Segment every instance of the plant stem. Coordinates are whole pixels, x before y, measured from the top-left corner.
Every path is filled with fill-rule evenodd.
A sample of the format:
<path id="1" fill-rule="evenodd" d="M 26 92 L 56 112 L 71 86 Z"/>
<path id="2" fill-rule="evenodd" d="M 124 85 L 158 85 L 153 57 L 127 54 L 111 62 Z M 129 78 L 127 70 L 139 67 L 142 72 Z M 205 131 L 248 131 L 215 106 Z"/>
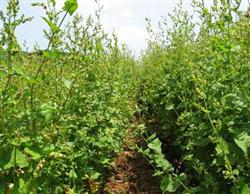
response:
<path id="1" fill-rule="evenodd" d="M 32 115 L 34 115 L 35 111 L 35 105 L 34 101 L 35 93 L 34 88 L 35 90 L 35 85 L 34 81 L 38 78 L 39 75 L 42 70 L 43 65 L 44 65 L 46 60 L 45 59 L 42 55 L 42 57 L 43 57 L 41 62 L 36 73 L 34 77 L 34 80 L 31 85 L 30 88 L 31 97 L 30 98 L 31 114 Z M 51 36 L 48 44 L 46 50 L 50 50 L 49 49 L 52 43 L 52 41 L 54 37 L 57 33 L 57 31 L 53 31 L 52 36 Z M 69 12 L 67 11 L 69 10 L 67 10 L 64 15 L 60 23 L 59 24 L 58 28 L 60 29 L 60 28 Z M 32 119 L 32 130 L 34 131 L 36 127 L 35 125 L 36 121 L 35 117 L 33 118 Z"/>

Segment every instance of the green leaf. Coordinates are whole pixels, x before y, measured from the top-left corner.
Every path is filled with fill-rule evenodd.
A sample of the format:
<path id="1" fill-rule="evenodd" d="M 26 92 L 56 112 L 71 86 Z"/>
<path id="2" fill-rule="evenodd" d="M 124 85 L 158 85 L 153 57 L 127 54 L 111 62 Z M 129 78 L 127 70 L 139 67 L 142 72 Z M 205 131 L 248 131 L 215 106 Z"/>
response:
<path id="1" fill-rule="evenodd" d="M 220 137 L 218 140 L 218 142 L 215 149 L 216 149 L 217 154 L 220 155 L 229 154 L 229 149 L 227 143 L 224 139 Z"/>
<path id="2" fill-rule="evenodd" d="M 38 84 L 40 80 L 39 79 L 35 79 L 31 77 L 27 76 L 25 78 L 28 83 L 31 84 Z"/>
<path id="3" fill-rule="evenodd" d="M 242 186 L 240 194 L 249 194 L 250 193 L 250 189 L 248 185 L 246 184 Z"/>
<path id="4" fill-rule="evenodd" d="M 148 145 L 149 148 L 153 150 L 157 153 L 162 153 L 161 144 L 160 140 L 157 138 L 155 139 L 150 143 Z"/>
<path id="5" fill-rule="evenodd" d="M 59 27 L 51 21 L 44 17 L 41 18 L 49 25 L 49 26 L 52 30 L 52 31 L 56 32 L 60 31 Z"/>
<path id="6" fill-rule="evenodd" d="M 156 134 L 154 133 L 146 139 L 148 140 L 146 141 L 150 141 L 156 138 Z"/>
<path id="7" fill-rule="evenodd" d="M 59 52 L 51 51 L 44 51 L 43 54 L 45 57 L 54 59 L 59 57 L 60 55 L 60 53 Z"/>
<path id="8" fill-rule="evenodd" d="M 42 156 L 38 153 L 34 151 L 27 147 L 24 149 L 24 151 L 25 153 L 31 156 L 33 160 L 39 160 L 41 157 Z"/>
<path id="9" fill-rule="evenodd" d="M 20 67 L 16 66 L 18 65 L 13 65 L 12 69 L 13 67 L 13 75 L 15 75 L 20 76 L 24 74 Z"/>
<path id="10" fill-rule="evenodd" d="M 44 7 L 45 5 L 45 3 L 44 3 L 34 2 L 36 3 L 33 3 L 30 5 L 35 7 L 36 6 Z"/>
<path id="11" fill-rule="evenodd" d="M 97 180 L 95 179 L 97 179 L 102 175 L 98 172 L 92 172 L 91 177 L 90 175 L 91 179 Z"/>
<path id="12" fill-rule="evenodd" d="M 246 182 L 242 180 L 236 185 L 234 185 L 234 187 L 232 189 L 232 194 L 248 194 L 250 193 L 250 189 L 248 184 L 244 183 Z"/>
<path id="13" fill-rule="evenodd" d="M 76 179 L 77 178 L 77 174 L 76 173 L 72 168 L 69 173 L 69 177 L 73 179 Z"/>
<path id="14" fill-rule="evenodd" d="M 63 8 L 64 11 L 68 11 L 71 16 L 76 10 L 77 10 L 78 6 L 77 0 L 66 0 L 66 1 Z"/>
<path id="15" fill-rule="evenodd" d="M 17 140 L 9 140 L 9 143 L 14 146 L 20 146 L 21 143 L 16 141 Z"/>
<path id="16" fill-rule="evenodd" d="M 0 60 L 7 61 L 8 60 L 7 53 L 6 51 L 0 51 Z"/>
<path id="17" fill-rule="evenodd" d="M 184 173 L 180 173 L 182 174 L 178 175 L 178 179 L 182 182 L 186 181 L 188 178 L 186 174 Z"/>
<path id="18" fill-rule="evenodd" d="M 219 138 L 220 145 L 223 150 L 224 153 L 229 154 L 229 150 L 227 142 L 222 138 Z"/>
<path id="19" fill-rule="evenodd" d="M 157 156 L 155 160 L 155 162 L 157 165 L 157 167 L 161 168 L 165 171 L 169 171 L 172 170 L 172 165 L 173 164 L 169 163 L 169 161 L 165 159 L 163 154 L 161 154 Z"/>
<path id="20" fill-rule="evenodd" d="M 243 132 L 235 138 L 234 139 L 235 142 L 242 151 L 247 155 L 248 153 L 248 149 L 250 146 L 250 137 L 247 132 Z"/>
<path id="21" fill-rule="evenodd" d="M 3 79 L 7 77 L 7 73 L 5 71 L 1 71 L 0 69 L 0 79 Z"/>
<path id="22" fill-rule="evenodd" d="M 52 152 L 56 151 L 56 150 L 54 145 L 48 145 L 42 148 L 44 149 L 41 150 L 41 154 L 44 155 L 48 155 Z"/>
<path id="23" fill-rule="evenodd" d="M 101 160 L 101 164 L 107 164 L 111 161 L 109 160 L 111 159 L 105 158 Z"/>
<path id="24" fill-rule="evenodd" d="M 20 178 L 19 180 L 19 184 L 18 193 L 30 193 L 29 190 L 30 185 L 31 181 L 29 179 L 28 181 L 23 179 L 24 178 Z"/>
<path id="25" fill-rule="evenodd" d="M 161 181 L 161 185 L 160 187 L 163 193 L 166 192 L 174 192 L 180 187 L 180 183 L 176 180 L 178 179 L 172 178 L 174 177 L 170 174 L 166 174 L 168 175 L 165 175 Z"/>
<path id="26" fill-rule="evenodd" d="M 54 7 L 56 5 L 56 1 L 54 0 L 50 0 L 50 1 Z"/>
<path id="27" fill-rule="evenodd" d="M 28 167 L 29 165 L 29 164 L 22 152 L 16 148 L 13 148 L 12 150 L 11 157 L 9 161 L 4 167 L 4 169 L 6 169 L 13 168 L 11 167 L 17 166 L 21 168 Z"/>
<path id="28" fill-rule="evenodd" d="M 63 80 L 64 84 L 67 89 L 70 89 L 71 85 L 72 82 L 70 80 L 64 79 Z"/>
<path id="29" fill-rule="evenodd" d="M 152 175 L 155 176 L 161 176 L 164 172 L 159 170 L 155 170 L 157 171 Z"/>
<path id="30" fill-rule="evenodd" d="M 30 137 L 26 136 L 25 136 L 21 138 L 20 139 L 20 145 L 27 145 L 31 144 L 31 141 Z"/>

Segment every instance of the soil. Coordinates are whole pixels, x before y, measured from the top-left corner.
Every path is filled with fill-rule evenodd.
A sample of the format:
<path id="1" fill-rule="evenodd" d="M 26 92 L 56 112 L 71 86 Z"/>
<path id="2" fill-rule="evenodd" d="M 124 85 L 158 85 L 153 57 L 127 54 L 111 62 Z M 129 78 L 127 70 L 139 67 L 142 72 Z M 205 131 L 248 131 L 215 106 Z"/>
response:
<path id="1" fill-rule="evenodd" d="M 127 194 L 161 194 L 160 187 L 160 181 L 158 177 L 151 176 L 154 174 L 154 170 L 144 156 L 130 148 L 132 143 L 136 143 L 137 145 L 143 142 L 139 139 L 133 139 L 132 135 L 128 135 L 125 142 L 123 146 L 124 150 L 117 158 L 113 167 L 111 170 L 111 175 L 108 179 L 103 193 L 122 194 L 122 193 Z M 131 130 L 129 130 L 127 134 L 131 134 Z"/>

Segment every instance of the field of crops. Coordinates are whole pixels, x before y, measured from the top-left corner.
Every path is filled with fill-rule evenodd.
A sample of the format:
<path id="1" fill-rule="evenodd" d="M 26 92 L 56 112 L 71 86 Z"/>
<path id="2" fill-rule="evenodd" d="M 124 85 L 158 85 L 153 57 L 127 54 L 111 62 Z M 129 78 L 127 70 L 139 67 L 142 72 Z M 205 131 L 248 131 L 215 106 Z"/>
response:
<path id="1" fill-rule="evenodd" d="M 42 18 L 49 28 L 43 32 L 48 40 L 47 49 L 42 50 L 35 48 L 31 53 L 24 49 L 18 42 L 15 34 L 16 28 L 33 19 L 20 14 L 19 0 L 9 0 L 7 9 L 0 12 L 0 96 L 0 194 L 40 194 L 125 193 L 229 194 L 250 194 L 250 188 L 250 11 L 240 11 L 241 0 L 214 0 L 213 5 L 207 8 L 202 0 L 193 1 L 193 15 L 188 14 L 180 4 L 170 16 L 161 18 L 158 31 L 153 30 L 150 19 L 147 20 L 147 27 L 150 38 L 147 49 L 141 54 L 140 59 L 136 59 L 126 47 L 120 48 L 117 36 L 106 34 L 100 22 L 101 14 L 97 11 L 96 15 L 84 18 L 76 13 L 78 5 L 76 0 L 66 0 L 62 11 L 55 9 L 55 0 L 50 0 L 46 3 L 33 3 L 33 6 L 41 6 L 47 14 Z M 150 167 L 152 179 L 159 182 L 156 192 L 144 190 L 132 191 L 128 189 L 112 191 L 106 188 L 107 182 L 113 174 L 112 169 L 119 154 L 128 155 L 124 147 L 144 159 Z M 149 189 L 152 182 L 144 182 Z M 173 25 L 168 25 L 170 17 Z M 71 20 L 66 24 L 66 18 Z"/>

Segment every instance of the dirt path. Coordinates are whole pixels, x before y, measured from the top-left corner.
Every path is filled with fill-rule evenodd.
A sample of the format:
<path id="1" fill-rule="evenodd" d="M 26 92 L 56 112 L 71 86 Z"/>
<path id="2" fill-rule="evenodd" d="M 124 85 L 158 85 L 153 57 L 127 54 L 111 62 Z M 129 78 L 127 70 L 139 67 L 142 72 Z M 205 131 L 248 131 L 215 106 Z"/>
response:
<path id="1" fill-rule="evenodd" d="M 111 172 L 112 173 L 105 186 L 104 193 L 125 194 L 160 194 L 160 182 L 157 177 L 153 177 L 154 171 L 151 166 L 143 156 L 135 151 L 131 149 L 129 145 L 133 144 L 137 144 L 141 141 L 133 138 L 131 134 L 133 133 L 129 129 L 128 134 L 125 142 L 123 146 L 124 150 L 115 161 L 115 164 Z"/>

